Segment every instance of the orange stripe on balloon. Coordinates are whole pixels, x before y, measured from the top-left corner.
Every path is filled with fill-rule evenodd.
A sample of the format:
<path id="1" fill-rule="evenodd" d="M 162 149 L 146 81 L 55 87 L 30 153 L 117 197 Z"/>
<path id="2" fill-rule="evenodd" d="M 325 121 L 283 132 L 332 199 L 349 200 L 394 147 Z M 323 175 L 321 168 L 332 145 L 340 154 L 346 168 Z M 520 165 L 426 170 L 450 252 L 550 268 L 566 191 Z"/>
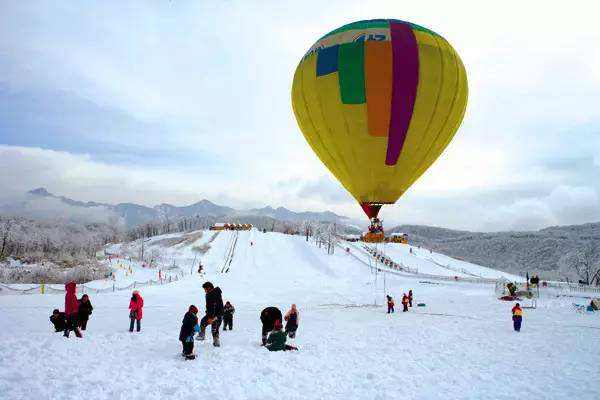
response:
<path id="1" fill-rule="evenodd" d="M 390 41 L 365 41 L 365 82 L 368 120 L 368 131 L 371 136 L 380 136 L 384 137 L 388 136 L 390 121 L 392 88 L 393 70 L 393 62 L 392 45 Z"/>

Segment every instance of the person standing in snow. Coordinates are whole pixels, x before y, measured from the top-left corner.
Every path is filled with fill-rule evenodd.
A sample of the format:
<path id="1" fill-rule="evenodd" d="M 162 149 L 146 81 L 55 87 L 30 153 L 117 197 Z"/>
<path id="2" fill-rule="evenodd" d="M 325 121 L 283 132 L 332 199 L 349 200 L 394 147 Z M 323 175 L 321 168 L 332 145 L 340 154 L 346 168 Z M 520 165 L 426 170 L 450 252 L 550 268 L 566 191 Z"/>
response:
<path id="1" fill-rule="evenodd" d="M 141 328 L 141 321 L 143 314 L 143 307 L 144 303 L 139 291 L 136 290 L 132 292 L 132 296 L 130 300 L 129 308 L 130 312 L 129 316 L 130 318 L 130 324 L 129 331 L 133 333 L 134 325 L 134 321 L 136 324 L 137 332 L 140 332 Z"/>
<path id="2" fill-rule="evenodd" d="M 213 340 L 213 346 L 220 347 L 219 330 L 222 320 L 224 308 L 222 297 L 222 292 L 219 287 L 215 287 L 212 283 L 207 281 L 202 286 L 206 294 L 205 296 L 206 306 L 206 315 L 201 319 L 200 326 L 200 331 L 198 335 L 198 340 L 204 340 L 206 327 L 210 324 Z"/>
<path id="3" fill-rule="evenodd" d="M 413 307 L 412 303 L 413 301 L 413 292 L 412 290 L 413 289 L 409 290 L 408 297 L 409 307 Z"/>
<path id="4" fill-rule="evenodd" d="M 281 320 L 277 319 L 274 323 L 274 328 L 269 335 L 267 340 L 265 346 L 269 351 L 275 351 L 298 350 L 296 347 L 286 344 L 286 334 L 282 330 L 282 325 Z"/>
<path id="5" fill-rule="evenodd" d="M 296 304 L 292 304 L 290 310 L 285 314 L 284 319 L 286 322 L 285 331 L 289 338 L 294 339 L 299 325 L 299 313 L 297 309 Z"/>
<path id="6" fill-rule="evenodd" d="M 86 329 L 89 318 L 92 313 L 93 307 L 91 303 L 87 294 L 84 294 L 79 301 L 78 319 L 78 323 L 81 330 L 85 331 Z"/>
<path id="7" fill-rule="evenodd" d="M 227 301 L 224 306 L 223 311 L 223 330 L 226 331 L 228 326 L 230 331 L 232 330 L 233 326 L 233 315 L 235 311 L 235 309 L 233 305 L 228 301 Z"/>
<path id="8" fill-rule="evenodd" d="M 78 301 L 76 295 L 76 283 L 73 281 L 69 281 L 65 286 L 66 291 L 65 298 L 65 310 L 66 324 L 64 332 L 64 336 L 68 338 L 71 330 L 73 330 L 78 338 L 82 337 L 81 333 L 78 327 Z"/>
<path id="9" fill-rule="evenodd" d="M 180 330 L 179 339 L 182 343 L 182 355 L 187 359 L 193 359 L 196 357 L 193 355 L 194 345 L 194 332 L 199 331 L 197 312 L 198 314 L 198 310 L 195 305 L 190 305 L 190 306 L 184 317 L 182 321 L 182 325 Z"/>
<path id="10" fill-rule="evenodd" d="M 66 317 L 64 312 L 60 312 L 58 309 L 54 309 L 53 312 L 54 313 L 50 316 L 50 320 L 54 326 L 55 330 L 55 332 L 64 332 L 64 331 L 66 327 Z"/>
<path id="11" fill-rule="evenodd" d="M 403 312 L 405 312 L 409 311 L 408 309 L 409 299 L 406 293 L 404 293 L 402 298 Z"/>
<path id="12" fill-rule="evenodd" d="M 387 296 L 387 313 L 394 313 L 394 305 L 395 305 L 392 297 L 388 295 Z"/>
<path id="13" fill-rule="evenodd" d="M 518 332 L 520 332 L 522 321 L 522 317 L 523 313 L 519 303 L 515 303 L 517 304 L 512 308 L 512 315 L 514 330 Z"/>
<path id="14" fill-rule="evenodd" d="M 267 341 L 267 337 L 268 333 L 272 331 L 275 325 L 275 321 L 279 320 L 280 322 L 282 319 L 282 314 L 280 310 L 276 307 L 271 306 L 263 309 L 260 315 L 260 319 L 262 323 L 262 346 L 266 345 Z"/>

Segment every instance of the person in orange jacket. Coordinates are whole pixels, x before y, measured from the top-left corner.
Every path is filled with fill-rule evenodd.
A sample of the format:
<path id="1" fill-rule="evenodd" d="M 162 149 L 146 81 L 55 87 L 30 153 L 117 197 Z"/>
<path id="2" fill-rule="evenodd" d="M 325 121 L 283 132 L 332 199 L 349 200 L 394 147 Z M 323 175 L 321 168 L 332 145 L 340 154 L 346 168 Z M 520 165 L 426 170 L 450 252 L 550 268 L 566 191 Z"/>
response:
<path id="1" fill-rule="evenodd" d="M 404 293 L 402 298 L 403 312 L 406 312 L 410 310 L 408 310 L 409 298 L 406 293 Z"/>
<path id="2" fill-rule="evenodd" d="M 515 303 L 517 304 L 512 308 L 512 315 L 514 330 L 518 332 L 520 332 L 522 322 L 522 318 L 523 312 L 521 308 L 519 303 Z"/>
<path id="3" fill-rule="evenodd" d="M 387 313 L 394 313 L 394 306 L 395 304 L 392 297 L 388 295 L 387 296 Z"/>

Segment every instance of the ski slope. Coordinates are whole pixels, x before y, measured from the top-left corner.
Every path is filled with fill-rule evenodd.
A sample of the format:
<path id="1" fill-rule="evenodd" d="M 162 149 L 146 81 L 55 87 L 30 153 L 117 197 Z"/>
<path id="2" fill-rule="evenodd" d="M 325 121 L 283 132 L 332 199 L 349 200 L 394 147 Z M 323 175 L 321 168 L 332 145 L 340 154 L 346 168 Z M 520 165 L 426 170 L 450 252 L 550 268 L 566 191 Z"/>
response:
<path id="1" fill-rule="evenodd" d="M 169 284 L 139 288 L 145 302 L 141 334 L 127 332 L 129 291 L 91 294 L 94 310 L 83 339 L 66 339 L 52 331 L 47 318 L 54 307 L 63 308 L 64 295 L 0 295 L 0 391 L 3 399 L 180 399 L 205 398 L 246 399 L 440 399 L 512 399 L 516 396 L 549 399 L 600 399 L 599 368 L 600 315 L 574 313 L 571 303 L 586 300 L 561 297 L 543 297 L 535 310 L 525 310 L 522 332 L 513 332 L 509 312 L 513 304 L 497 301 L 491 285 L 434 281 L 390 274 L 375 273 L 358 259 L 339 248 L 331 255 L 302 237 L 240 230 L 228 273 L 220 273 L 232 243 L 233 232 L 220 232 L 202 255 L 194 249 L 213 238 L 210 231 L 195 240 L 168 246 L 161 236 L 144 243 L 146 251 L 159 251 L 166 266 L 177 265 L 185 274 L 183 278 Z M 182 318 L 190 303 L 204 309 L 204 294 L 200 286 L 210 279 L 236 307 L 233 332 L 221 332 L 222 348 L 213 348 L 209 340 L 196 343 L 196 361 L 182 361 L 178 336 Z M 260 309 L 273 304 L 285 312 L 293 301 L 300 309 L 300 326 L 295 343 L 301 351 L 270 353 L 260 346 Z M 401 294 L 413 288 L 416 302 L 426 302 L 427 306 L 387 315 L 383 306 L 384 293 L 391 293 L 399 304 Z M 205 268 L 205 276 L 198 275 L 189 264 L 201 260 Z M 113 245 L 110 252 L 138 250 L 124 245 Z M 132 262 L 135 273 L 157 273 Z M 428 255 L 419 253 L 413 257 L 426 261 Z M 408 257 L 401 246 L 396 257 Z M 434 255 L 436 261 L 443 265 L 449 261 Z"/>
<path id="2" fill-rule="evenodd" d="M 383 254 L 392 260 L 409 268 L 415 270 L 420 274 L 426 274 L 439 276 L 460 277 L 468 278 L 472 277 L 496 279 L 503 278 L 513 281 L 523 281 L 522 277 L 471 263 L 455 259 L 432 251 L 407 244 L 393 243 L 383 243 L 381 244 L 369 244 L 367 246 L 377 250 L 379 254 Z"/>

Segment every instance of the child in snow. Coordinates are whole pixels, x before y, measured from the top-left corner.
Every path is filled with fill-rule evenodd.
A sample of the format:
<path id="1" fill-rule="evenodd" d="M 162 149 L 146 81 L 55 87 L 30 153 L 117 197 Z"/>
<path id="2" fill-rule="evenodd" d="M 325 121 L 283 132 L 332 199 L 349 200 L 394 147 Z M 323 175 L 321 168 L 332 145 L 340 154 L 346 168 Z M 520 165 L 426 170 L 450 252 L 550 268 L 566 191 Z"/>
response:
<path id="1" fill-rule="evenodd" d="M 523 313 L 519 303 L 515 303 L 517 304 L 512 308 L 512 315 L 514 330 L 518 332 L 520 332 L 521 325 L 522 321 L 522 317 Z"/>
<path id="2" fill-rule="evenodd" d="M 62 332 L 65 330 L 66 326 L 66 317 L 64 312 L 60 312 L 58 309 L 54 309 L 52 314 L 49 319 L 51 319 L 50 320 L 54 326 L 55 330 L 55 332 Z"/>
<path id="3" fill-rule="evenodd" d="M 81 333 L 78 327 L 78 300 L 76 296 L 76 283 L 73 281 L 69 281 L 65 286 L 66 291 L 65 298 L 65 306 L 66 326 L 64 332 L 64 336 L 68 338 L 71 330 L 73 330 L 78 338 L 82 337 Z"/>
<path id="4" fill-rule="evenodd" d="M 137 332 L 140 332 L 141 328 L 141 321 L 143 314 L 143 306 L 144 304 L 143 299 L 137 290 L 133 291 L 129 306 L 130 314 L 129 313 L 130 319 L 130 326 L 129 331 L 133 333 L 134 326 L 134 322 L 137 322 Z"/>
<path id="5" fill-rule="evenodd" d="M 82 330 L 86 331 L 87 324 L 89 317 L 92 313 L 93 307 L 91 303 L 87 294 L 84 294 L 79 301 L 78 320 L 79 325 Z"/>
<path id="6" fill-rule="evenodd" d="M 409 299 L 406 293 L 404 293 L 402 298 L 403 312 L 405 312 L 409 311 L 408 309 Z"/>
<path id="7" fill-rule="evenodd" d="M 227 301 L 223 309 L 223 330 L 226 331 L 228 326 L 230 331 L 231 329 L 232 331 L 233 323 L 233 315 L 235 311 L 235 309 L 233 305 L 228 301 Z"/>
<path id="8" fill-rule="evenodd" d="M 388 295 L 387 296 L 387 313 L 394 313 L 394 302 L 392 297 Z"/>
<path id="9" fill-rule="evenodd" d="M 282 330 L 282 325 L 281 320 L 277 319 L 274 324 L 274 328 L 269 335 L 265 346 L 269 351 L 294 350 L 298 350 L 295 346 L 286 345 L 286 334 Z"/>
<path id="10" fill-rule="evenodd" d="M 299 314 L 295 304 L 292 304 L 290 310 L 285 314 L 284 319 L 286 322 L 285 331 L 290 338 L 295 338 L 296 332 L 298 328 L 299 324 Z"/>
<path id="11" fill-rule="evenodd" d="M 413 307 L 412 303 L 413 301 L 413 294 L 412 289 L 410 289 L 408 295 L 409 307 Z"/>
<path id="12" fill-rule="evenodd" d="M 200 330 L 198 323 L 198 319 L 197 315 L 198 311 L 197 307 L 195 305 L 191 305 L 188 310 L 188 311 L 184 316 L 180 332 L 179 339 L 182 343 L 183 351 L 182 349 L 182 354 L 185 358 L 189 359 L 193 359 L 196 357 L 193 355 L 194 343 L 194 333 Z"/>

